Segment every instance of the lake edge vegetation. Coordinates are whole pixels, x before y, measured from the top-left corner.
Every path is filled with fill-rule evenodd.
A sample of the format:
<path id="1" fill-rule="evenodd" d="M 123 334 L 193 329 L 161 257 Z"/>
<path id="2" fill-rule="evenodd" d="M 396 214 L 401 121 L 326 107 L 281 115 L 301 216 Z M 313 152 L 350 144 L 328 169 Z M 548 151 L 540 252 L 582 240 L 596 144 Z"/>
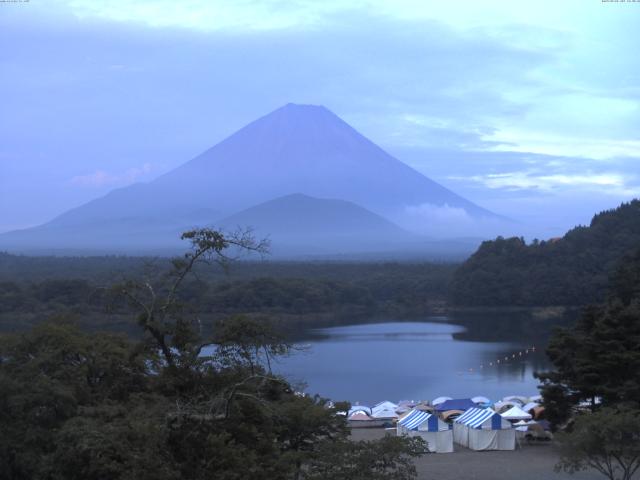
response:
<path id="1" fill-rule="evenodd" d="M 13 480 L 40 479 L 204 479 L 331 479 L 414 479 L 417 473 L 411 459 L 425 450 L 420 440 L 390 437 L 371 442 L 349 442 L 345 416 L 337 414 L 349 408 L 349 404 L 332 404 L 322 398 L 302 395 L 270 369 L 270 358 L 287 354 L 291 346 L 274 334 L 266 323 L 243 318 L 221 323 L 209 339 L 199 329 L 200 321 L 179 298 L 178 291 L 195 263 L 208 260 L 226 265 L 226 250 L 234 244 L 243 249 L 261 250 L 264 246 L 248 237 L 232 238 L 205 229 L 184 233 L 194 248 L 183 257 L 173 260 L 173 268 L 163 277 L 114 285 L 110 293 L 125 298 L 143 335 L 138 342 L 119 334 L 87 333 L 63 320 L 44 323 L 25 333 L 2 335 L 0 345 L 0 478 Z"/>

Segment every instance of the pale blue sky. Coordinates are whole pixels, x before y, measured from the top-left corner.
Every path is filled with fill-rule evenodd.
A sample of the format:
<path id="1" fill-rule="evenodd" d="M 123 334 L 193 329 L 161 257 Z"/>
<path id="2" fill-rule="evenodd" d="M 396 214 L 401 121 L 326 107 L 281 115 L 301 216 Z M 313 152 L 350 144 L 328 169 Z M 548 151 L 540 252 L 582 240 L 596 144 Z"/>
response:
<path id="1" fill-rule="evenodd" d="M 22 3 L 0 3 L 0 184 L 0 231 L 37 224 L 111 189 L 137 181 L 146 181 L 190 159 L 248 122 L 288 102 L 323 104 L 378 144 L 418 170 L 485 207 L 522 220 L 529 226 L 523 233 L 550 236 L 591 218 L 594 212 L 640 195 L 640 3 L 617 3 L 588 0 L 518 2 L 510 1 L 261 1 L 149 1 L 33 0 Z"/>

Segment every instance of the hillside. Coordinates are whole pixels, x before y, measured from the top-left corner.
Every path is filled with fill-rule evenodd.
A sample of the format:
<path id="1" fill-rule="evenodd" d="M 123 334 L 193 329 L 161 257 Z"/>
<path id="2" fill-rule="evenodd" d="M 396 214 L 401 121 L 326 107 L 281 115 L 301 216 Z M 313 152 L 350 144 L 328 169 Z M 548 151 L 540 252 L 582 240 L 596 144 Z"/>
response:
<path id="1" fill-rule="evenodd" d="M 271 241 L 273 254 L 301 251 L 308 253 L 339 252 L 364 252 L 374 250 L 388 250 L 393 247 L 400 249 L 412 242 L 417 242 L 420 238 L 410 234 L 384 218 L 365 209 L 351 202 L 329 199 L 320 199 L 300 194 L 292 194 L 269 201 L 242 211 L 216 223 L 216 225 L 228 230 L 248 225 L 252 227 L 254 235 L 261 238 L 268 237 Z"/>
<path id="2" fill-rule="evenodd" d="M 456 271 L 451 286 L 451 302 L 458 306 L 537 305 L 581 305 L 598 302 L 604 299 L 609 278 L 624 256 L 640 247 L 640 200 L 634 200 L 611 210 L 602 212 L 594 216 L 589 226 L 579 226 L 569 231 L 561 238 L 527 244 L 520 238 L 500 238 L 482 243 L 478 250 Z"/>

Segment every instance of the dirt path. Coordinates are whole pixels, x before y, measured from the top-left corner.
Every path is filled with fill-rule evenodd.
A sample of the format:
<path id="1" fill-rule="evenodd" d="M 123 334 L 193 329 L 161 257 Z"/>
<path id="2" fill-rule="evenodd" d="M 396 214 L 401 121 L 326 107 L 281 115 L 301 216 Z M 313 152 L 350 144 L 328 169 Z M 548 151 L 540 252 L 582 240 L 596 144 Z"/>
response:
<path id="1" fill-rule="evenodd" d="M 526 445 L 515 451 L 498 451 L 476 452 L 454 444 L 455 453 L 445 454 L 428 454 L 421 457 L 416 461 L 416 465 L 420 480 L 555 480 L 605 480 L 605 477 L 593 471 L 583 472 L 572 475 L 554 472 L 554 466 L 559 458 L 556 449 L 552 444 L 546 443 Z M 383 429 L 353 429 L 351 437 L 355 440 L 369 440 L 379 438 L 386 433 Z"/>

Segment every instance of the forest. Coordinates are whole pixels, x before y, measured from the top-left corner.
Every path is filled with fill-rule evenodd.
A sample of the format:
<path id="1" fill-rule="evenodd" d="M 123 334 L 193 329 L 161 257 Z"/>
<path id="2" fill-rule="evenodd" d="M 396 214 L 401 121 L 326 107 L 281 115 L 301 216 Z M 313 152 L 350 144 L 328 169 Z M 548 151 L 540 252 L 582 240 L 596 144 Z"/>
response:
<path id="1" fill-rule="evenodd" d="M 268 315 L 286 331 L 295 331 L 311 326 L 339 324 L 377 317 L 403 318 L 441 312 L 447 296 L 447 288 L 456 265 L 444 263 L 273 262 L 257 262 L 235 261 L 227 268 L 216 268 L 209 265 L 196 265 L 193 276 L 185 281 L 180 292 L 181 299 L 191 305 L 209 322 L 233 314 Z M 9 331 L 23 330 L 39 323 L 53 315 L 67 315 L 89 329 L 130 330 L 125 307 L 110 295 L 110 285 L 128 279 L 156 278 L 164 274 L 171 265 L 169 259 L 133 257 L 29 257 L 6 254 L 0 254 L 0 330 Z"/>
<path id="2" fill-rule="evenodd" d="M 602 212 L 594 216 L 589 226 L 579 226 L 566 233 L 563 237 L 542 241 L 534 240 L 528 245 L 523 238 L 501 238 L 484 242 L 474 254 L 456 270 L 450 285 L 450 303 L 462 306 L 542 306 L 565 305 L 578 306 L 601 302 L 605 299 L 609 278 L 625 255 L 630 254 L 640 245 L 640 200 L 634 200 L 615 209 Z"/>
<path id="3" fill-rule="evenodd" d="M 184 282 L 179 295 L 210 325 L 213 321 L 235 314 L 266 316 L 285 333 L 295 335 L 311 327 L 345 324 L 368 320 L 415 318 L 477 308 L 579 307 L 604 301 L 610 277 L 624 256 L 640 244 L 640 201 L 634 201 L 595 215 L 589 226 L 577 226 L 561 238 L 527 243 L 521 238 L 500 238 L 485 243 L 463 264 L 424 262 L 270 261 L 267 254 L 262 261 L 238 259 L 222 269 L 206 265 L 194 265 L 193 275 Z M 99 256 L 93 257 L 34 257 L 0 253 L 0 332 L 25 330 L 53 316 L 64 316 L 91 330 L 125 331 L 133 335 L 125 306 L 111 295 L 110 286 L 121 281 L 152 279 L 164 275 L 171 266 L 169 259 L 160 257 Z"/>
<path id="4" fill-rule="evenodd" d="M 0 335 L 0 480 L 102 480 L 106 479 L 139 480 L 218 479 L 227 480 L 254 479 L 337 480 L 373 478 L 407 480 L 415 478 L 417 472 L 411 460 L 426 448 L 422 440 L 390 437 L 375 441 L 349 442 L 345 416 L 337 414 L 348 409 L 349 404 L 299 394 L 284 378 L 271 372 L 271 361 L 289 352 L 292 346 L 274 332 L 267 322 L 238 317 L 217 324 L 213 335 L 202 333 L 198 316 L 190 310 L 179 293 L 186 279 L 193 276 L 194 266 L 207 259 L 223 260 L 229 240 L 216 232 L 201 230 L 185 233 L 193 248 L 159 277 L 140 281 L 128 280 L 113 286 L 110 293 L 118 297 L 139 334 L 135 339 L 120 333 L 88 333 L 64 317 L 43 322 L 25 333 Z M 72 303 L 77 284 L 69 283 L 64 300 Z M 241 247 L 259 250 L 260 246 L 245 238 Z M 49 291 L 45 286 L 34 291 L 46 300 Z M 204 346 L 215 346 L 211 354 L 203 354 Z"/>
<path id="5" fill-rule="evenodd" d="M 590 437 L 592 418 L 578 415 L 580 405 L 598 396 L 604 409 L 593 409 L 593 417 L 635 425 L 638 420 L 638 300 L 640 296 L 639 201 L 596 215 L 589 227 L 578 227 L 557 240 L 527 244 L 520 238 L 487 241 L 465 264 L 382 262 L 237 262 L 223 255 L 230 244 L 221 233 L 203 229 L 183 234 L 191 249 L 175 259 L 131 257 L 28 257 L 0 254 L 0 479 L 148 479 L 209 478 L 213 471 L 221 479 L 413 479 L 416 475 L 413 459 L 425 450 L 419 441 L 393 437 L 367 442 L 351 442 L 343 415 L 348 403 L 300 395 L 286 380 L 271 371 L 271 362 L 294 349 L 292 338 L 311 327 L 442 313 L 453 307 L 593 306 L 583 310 L 575 323 L 567 309 L 546 308 L 545 315 L 532 323 L 530 314 L 496 316 L 492 340 L 528 325 L 530 338 L 555 324 L 566 326 L 553 334 L 547 351 L 554 369 L 538 374 L 553 428 L 563 428 L 561 467 L 569 471 L 596 453 L 578 442 Z M 450 317 L 468 327 L 460 339 L 474 338 L 487 330 L 480 317 Z M 242 238 L 239 246 L 251 250 L 266 249 L 252 238 Z M 204 347 L 213 347 L 212 354 L 202 354 Z"/>

